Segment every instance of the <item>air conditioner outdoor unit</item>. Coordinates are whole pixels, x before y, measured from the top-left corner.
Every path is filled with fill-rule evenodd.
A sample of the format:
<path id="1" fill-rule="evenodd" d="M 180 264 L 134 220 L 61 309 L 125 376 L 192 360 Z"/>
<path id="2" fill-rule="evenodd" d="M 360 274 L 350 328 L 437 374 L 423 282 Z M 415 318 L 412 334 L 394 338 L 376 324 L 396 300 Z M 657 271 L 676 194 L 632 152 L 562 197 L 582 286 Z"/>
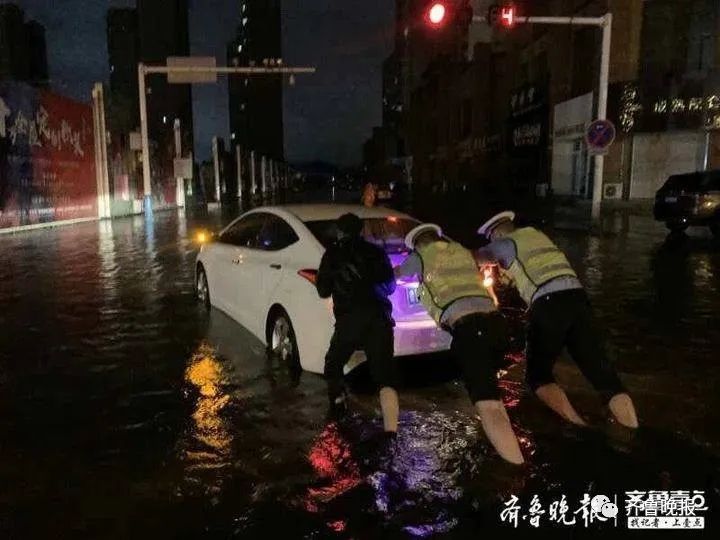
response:
<path id="1" fill-rule="evenodd" d="M 603 199 L 621 199 L 623 192 L 623 183 L 609 183 L 603 185 Z"/>

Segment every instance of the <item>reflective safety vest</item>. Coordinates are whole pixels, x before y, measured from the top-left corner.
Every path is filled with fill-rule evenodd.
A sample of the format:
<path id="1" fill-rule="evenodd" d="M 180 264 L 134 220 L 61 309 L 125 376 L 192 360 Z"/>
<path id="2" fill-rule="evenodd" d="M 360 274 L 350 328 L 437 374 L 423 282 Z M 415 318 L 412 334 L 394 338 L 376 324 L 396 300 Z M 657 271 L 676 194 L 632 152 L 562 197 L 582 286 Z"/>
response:
<path id="1" fill-rule="evenodd" d="M 439 324 L 446 309 L 454 302 L 462 298 L 473 297 L 482 297 L 492 301 L 490 295 L 482 284 L 482 280 L 476 262 L 470 251 L 459 244 L 454 242 L 437 241 L 417 249 L 422 262 L 422 280 L 419 290 L 419 299 L 433 319 Z"/>
<path id="2" fill-rule="evenodd" d="M 515 245 L 517 257 L 506 271 L 513 279 L 520 295 L 525 302 L 530 305 L 534 296 L 541 287 L 554 279 L 561 277 L 578 277 L 564 254 L 546 235 L 534 228 L 529 227 L 516 230 L 504 237 L 511 240 Z"/>

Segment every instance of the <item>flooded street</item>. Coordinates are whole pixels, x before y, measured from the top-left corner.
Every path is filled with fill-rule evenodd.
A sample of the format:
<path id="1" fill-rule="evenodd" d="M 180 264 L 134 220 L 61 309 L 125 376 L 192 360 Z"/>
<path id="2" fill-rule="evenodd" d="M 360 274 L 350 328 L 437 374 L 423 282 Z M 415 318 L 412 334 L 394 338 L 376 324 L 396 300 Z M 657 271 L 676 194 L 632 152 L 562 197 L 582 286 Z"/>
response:
<path id="1" fill-rule="evenodd" d="M 706 490 L 708 528 L 714 529 L 720 497 L 720 323 L 720 250 L 706 230 L 691 230 L 687 238 L 667 240 L 664 228 L 649 217 L 623 214 L 608 216 L 605 236 L 563 229 L 550 232 L 580 273 L 607 337 L 609 350 L 638 408 L 642 428 L 631 434 L 610 423 L 598 400 L 573 364 L 563 360 L 557 367 L 557 376 L 592 427 L 580 430 L 563 423 L 524 390 L 520 312 L 508 311 L 518 333 L 512 358 L 501 382 L 511 418 L 520 436 L 529 464 L 518 470 L 502 463 L 485 440 L 466 394 L 447 356 L 402 360 L 405 383 L 401 393 L 401 429 L 393 457 L 375 444 L 381 417 L 362 368 L 353 377 L 352 416 L 340 422 L 327 421 L 325 380 L 306 372 L 298 380 L 265 354 L 264 345 L 220 311 L 205 314 L 195 300 L 193 286 L 196 249 L 190 235 L 201 225 L 219 226 L 228 216 L 190 216 L 165 211 L 150 222 L 141 217 L 0 236 L 0 538 L 281 538 L 478 537 L 482 528 L 512 529 L 498 519 L 504 503 L 514 493 L 526 506 L 536 493 L 545 504 L 566 495 L 573 512 L 584 493 L 617 496 L 622 511 L 625 490 Z M 579 513 L 575 527 L 542 523 L 564 539 L 585 532 Z M 529 534 L 542 534 L 524 522 L 518 528 Z M 599 525 L 615 537 L 627 531 Z M 652 538 L 651 530 L 633 534 Z"/>

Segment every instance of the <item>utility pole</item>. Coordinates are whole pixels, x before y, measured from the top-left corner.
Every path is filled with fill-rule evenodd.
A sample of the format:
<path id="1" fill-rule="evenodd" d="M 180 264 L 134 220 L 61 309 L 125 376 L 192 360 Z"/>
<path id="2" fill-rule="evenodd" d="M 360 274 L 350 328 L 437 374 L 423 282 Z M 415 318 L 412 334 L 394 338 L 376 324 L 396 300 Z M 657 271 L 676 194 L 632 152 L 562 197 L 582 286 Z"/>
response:
<path id="1" fill-rule="evenodd" d="M 111 218 L 111 213 L 107 145 L 107 131 L 105 119 L 104 91 L 101 83 L 95 83 L 92 91 L 93 103 L 95 146 L 96 147 L 95 156 L 96 166 L 98 217 L 101 218 Z"/>
<path id="2" fill-rule="evenodd" d="M 178 160 L 182 158 L 182 148 L 181 125 L 181 120 L 175 117 L 173 126 L 174 132 L 175 158 Z M 179 175 L 176 179 L 177 184 L 176 187 L 176 205 L 179 207 L 185 207 L 185 179 Z"/>
<path id="3" fill-rule="evenodd" d="M 262 155 L 261 158 L 261 165 L 260 169 L 261 175 L 261 194 L 264 196 L 267 190 L 266 177 L 266 173 L 267 163 L 266 156 Z"/>
<path id="4" fill-rule="evenodd" d="M 221 182 L 220 173 L 220 152 L 219 137 L 215 136 L 212 140 L 212 148 L 214 179 L 214 195 L 216 203 L 221 203 L 221 190 L 220 186 Z"/>
<path id="5" fill-rule="evenodd" d="M 255 196 L 257 192 L 256 167 L 256 156 L 254 150 L 250 152 L 250 164 L 251 186 L 251 200 Z"/>
<path id="6" fill-rule="evenodd" d="M 243 185 L 243 169 L 242 156 L 243 154 L 241 145 L 237 144 L 235 147 L 236 169 L 237 177 L 237 197 L 242 204 L 242 199 L 243 195 L 242 191 Z"/>
<path id="7" fill-rule="evenodd" d="M 140 119 L 142 154 L 143 186 L 144 194 L 144 212 L 147 217 L 152 214 L 152 197 L 151 178 L 149 148 L 147 109 L 147 94 L 145 76 L 145 64 L 141 62 L 138 65 L 139 106 L 140 112 Z"/>

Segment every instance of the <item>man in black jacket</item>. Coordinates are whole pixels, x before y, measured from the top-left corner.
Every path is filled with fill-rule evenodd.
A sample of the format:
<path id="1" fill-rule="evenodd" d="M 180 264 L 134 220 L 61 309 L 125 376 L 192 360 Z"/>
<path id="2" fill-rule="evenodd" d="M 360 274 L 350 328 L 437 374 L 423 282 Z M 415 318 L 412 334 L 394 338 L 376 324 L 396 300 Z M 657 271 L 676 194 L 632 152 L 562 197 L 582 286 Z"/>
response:
<path id="1" fill-rule="evenodd" d="M 336 321 L 334 333 L 326 356 L 324 373 L 327 380 L 331 411 L 340 412 L 345 409 L 345 393 L 343 387 L 343 368 L 356 350 L 365 350 L 374 382 L 378 386 L 385 432 L 396 433 L 399 413 L 398 397 L 395 388 L 397 381 L 396 363 L 393 357 L 394 345 L 392 306 L 388 298 L 394 291 L 396 286 L 393 270 L 387 254 L 380 248 L 364 240 L 361 235 L 363 223 L 355 214 L 346 214 L 337 219 L 338 241 L 326 251 L 322 259 L 317 278 L 317 287 L 320 298 L 332 297 L 334 314 Z"/>

